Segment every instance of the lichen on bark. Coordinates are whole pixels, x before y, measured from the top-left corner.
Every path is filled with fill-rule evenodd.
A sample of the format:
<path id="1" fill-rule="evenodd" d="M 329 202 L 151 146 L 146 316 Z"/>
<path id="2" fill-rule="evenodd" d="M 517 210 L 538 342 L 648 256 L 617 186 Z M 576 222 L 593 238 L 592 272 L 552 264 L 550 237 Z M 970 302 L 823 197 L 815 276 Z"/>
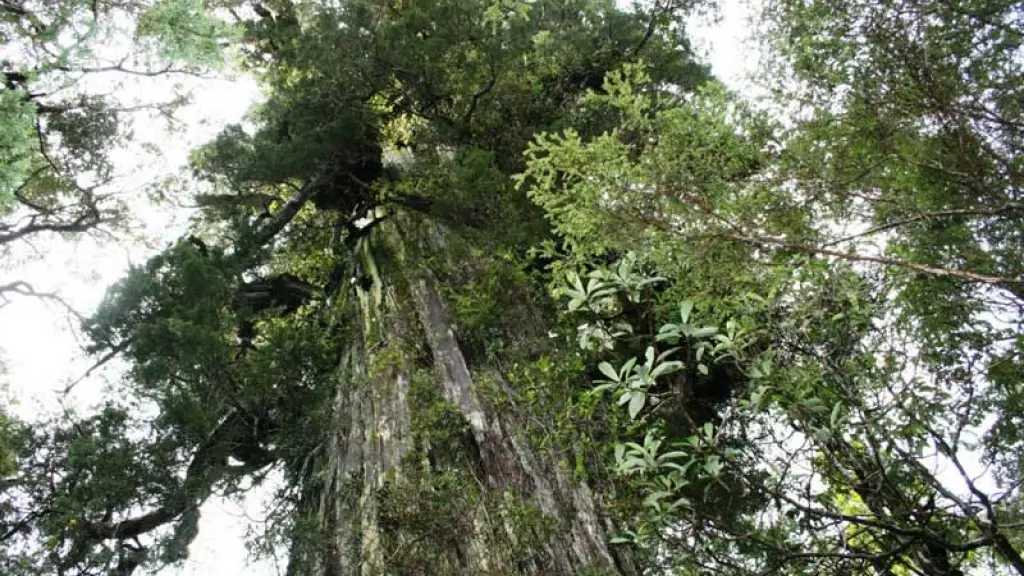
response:
<path id="1" fill-rule="evenodd" d="M 364 327 L 340 367 L 332 421 L 326 424 L 324 449 L 307 481 L 311 488 L 303 511 L 315 527 L 307 545 L 292 551 L 293 576 L 404 574 L 575 574 L 590 570 L 611 574 L 636 574 L 630 560 L 608 544 L 611 523 L 602 513 L 598 495 L 564 468 L 558 447 L 539 448 L 526 434 L 522 419 L 510 406 L 489 402 L 485 388 L 495 383 L 508 388 L 500 372 L 488 366 L 471 367 L 459 344 L 452 319 L 432 270 L 398 258 L 388 286 L 371 288 L 380 290 L 379 306 L 366 307 L 375 300 L 368 293 L 358 300 Z M 396 235 L 380 235 L 391 240 L 394 253 L 403 254 Z"/>

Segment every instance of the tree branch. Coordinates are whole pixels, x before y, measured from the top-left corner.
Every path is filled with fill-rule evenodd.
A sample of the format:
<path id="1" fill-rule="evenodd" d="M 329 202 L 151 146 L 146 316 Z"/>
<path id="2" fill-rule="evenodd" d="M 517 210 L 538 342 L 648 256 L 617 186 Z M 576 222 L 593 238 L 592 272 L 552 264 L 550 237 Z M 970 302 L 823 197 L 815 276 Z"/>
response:
<path id="1" fill-rule="evenodd" d="M 936 276 L 957 278 L 996 286 L 1006 289 L 1019 298 L 1024 300 L 1024 279 L 1018 279 L 987 275 L 969 271 L 935 267 L 886 257 L 865 255 L 852 252 L 842 252 L 819 246 L 792 243 L 784 239 L 751 236 L 729 233 L 714 233 L 706 236 L 716 237 L 751 244 L 765 246 L 775 246 L 783 249 L 802 253 L 829 256 L 848 261 L 867 262 L 912 270 Z"/>
<path id="2" fill-rule="evenodd" d="M 154 77 L 169 74 L 181 74 L 203 78 L 207 78 L 202 74 L 185 69 L 175 68 L 171 64 L 160 70 L 137 70 L 123 67 L 128 58 L 125 58 L 116 64 L 107 66 L 75 68 L 66 66 L 55 65 L 52 69 L 68 73 L 78 73 L 87 74 L 94 73 L 115 72 L 137 76 L 150 77 Z"/>
<path id="3" fill-rule="evenodd" d="M 314 180 L 307 180 L 272 218 L 255 233 L 254 244 L 251 250 L 256 251 L 275 237 L 297 214 L 312 194 Z"/>
<path id="4" fill-rule="evenodd" d="M 495 86 L 498 75 L 494 65 L 493 61 L 489 61 L 489 66 L 490 74 L 487 83 L 478 91 L 473 96 L 470 105 L 463 117 L 463 123 L 468 131 L 468 125 L 476 109 L 481 98 L 489 93 Z"/>
<path id="5" fill-rule="evenodd" d="M 84 320 L 83 316 L 60 296 L 53 292 L 42 292 L 36 291 L 29 283 L 22 281 L 16 281 L 6 284 L 0 285 L 0 298 L 5 298 L 4 293 L 14 293 L 53 301 L 61 305 L 69 313 L 80 321 Z"/>
<path id="6" fill-rule="evenodd" d="M 38 223 L 32 222 L 12 232 L 0 235 L 0 245 L 12 242 L 33 234 L 43 232 L 66 233 L 74 233 L 87 232 L 102 222 L 99 211 L 92 206 L 87 213 L 78 215 L 75 219 L 69 222 L 52 222 Z"/>
<path id="7" fill-rule="evenodd" d="M 112 348 L 112 349 L 89 368 L 79 377 L 64 387 L 61 392 L 63 395 L 67 395 L 79 384 L 87 378 L 96 370 L 100 368 L 106 364 L 127 348 L 129 342 L 124 342 Z"/>
<path id="8" fill-rule="evenodd" d="M 999 216 L 1018 211 L 1024 211 L 1024 204 L 1016 203 L 1009 203 L 998 208 L 986 209 L 962 209 L 927 212 L 902 220 L 876 226 L 863 232 L 842 238 L 823 244 L 822 247 L 828 247 L 858 239 L 903 226 L 929 220 L 962 216 Z"/>
<path id="9" fill-rule="evenodd" d="M 1000 556 L 1013 566 L 1018 574 L 1024 575 L 1024 559 L 1001 530 L 998 521 L 998 517 L 988 495 L 979 489 L 964 467 L 951 446 L 938 434 L 934 430 L 928 429 L 931 435 L 942 452 L 948 457 L 955 467 L 971 493 L 980 501 L 986 512 L 987 522 L 979 522 L 975 519 L 979 527 L 993 543 Z"/>
<path id="10" fill-rule="evenodd" d="M 168 524 L 190 511 L 197 510 L 210 495 L 215 485 L 230 472 L 238 471 L 228 466 L 228 458 L 234 455 L 242 445 L 247 446 L 260 441 L 247 417 L 237 410 L 232 410 L 197 448 L 192 457 L 182 485 L 167 498 L 162 506 L 146 514 L 124 520 L 83 525 L 75 540 L 65 565 L 73 565 L 83 560 L 90 547 L 106 540 L 123 540 L 141 536 Z M 273 463 L 276 459 L 269 451 L 261 450 L 262 457 L 245 463 L 245 473 L 253 472 Z"/>

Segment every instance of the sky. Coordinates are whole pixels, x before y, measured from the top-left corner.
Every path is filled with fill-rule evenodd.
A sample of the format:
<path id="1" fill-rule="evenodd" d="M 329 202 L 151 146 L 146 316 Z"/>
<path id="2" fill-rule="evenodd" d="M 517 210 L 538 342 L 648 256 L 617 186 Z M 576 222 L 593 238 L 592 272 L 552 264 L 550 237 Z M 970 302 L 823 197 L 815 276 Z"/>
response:
<path id="1" fill-rule="evenodd" d="M 192 91 L 194 104 L 182 111 L 183 133 L 169 134 L 160 120 L 140 119 L 136 122 L 137 143 L 117 156 L 118 171 L 124 175 L 117 188 L 135 199 L 146 243 L 102 242 L 89 238 L 74 243 L 54 242 L 21 253 L 25 260 L 13 269 L 0 269 L 0 284 L 16 279 L 27 281 L 38 291 L 55 291 L 85 315 L 101 301 L 107 287 L 117 281 L 131 263 L 139 264 L 182 232 L 186 211 L 166 206 L 155 208 L 144 200 L 144 186 L 183 167 L 190 149 L 216 135 L 223 126 L 241 120 L 250 105 L 259 98 L 259 89 L 251 79 L 241 77 L 209 79 L 181 78 L 122 86 L 123 96 L 171 93 L 172 82 L 181 82 Z M 8 389 L 15 413 L 27 420 L 57 408 L 58 390 L 81 376 L 91 363 L 83 356 L 65 311 L 56 305 L 31 298 L 16 298 L 10 305 L 0 308 L 0 358 L 6 366 Z M 160 576 L 218 576 L 278 574 L 273 563 L 249 564 L 243 542 L 245 526 L 260 517 L 260 494 L 256 494 L 242 506 L 213 499 L 204 506 L 198 536 L 183 567 L 160 571 Z M 691 23 L 697 49 L 704 54 L 714 73 L 736 91 L 751 90 L 752 85 L 744 78 L 753 71 L 756 53 L 750 45 L 747 0 L 723 0 L 719 21 Z M 75 404 L 86 407 L 100 398 L 106 379 L 117 378 L 116 370 L 107 370 L 84 381 L 75 388 Z M 145 153 L 141 142 L 149 142 L 159 153 Z"/>
<path id="2" fill-rule="evenodd" d="M 51 242 L 35 251 L 23 246 L 20 254 L 26 261 L 12 269 L 0 270 L 0 284 L 17 279 L 30 283 L 39 292 L 56 292 L 83 315 L 97 307 L 108 287 L 122 277 L 129 264 L 141 264 L 163 244 L 179 236 L 188 211 L 168 206 L 154 207 L 145 200 L 145 186 L 178 170 L 186 161 L 189 150 L 216 135 L 223 126 L 241 120 L 250 105 L 256 101 L 260 92 L 255 82 L 247 78 L 189 79 L 175 78 L 191 90 L 195 104 L 181 111 L 184 131 L 170 134 L 161 120 L 138 118 L 134 124 L 137 140 L 131 149 L 117 153 L 117 172 L 124 175 L 115 187 L 136 205 L 143 243 L 103 242 L 88 238 L 75 242 Z M 59 390 L 82 375 L 92 363 L 82 354 L 65 310 L 56 304 L 32 298 L 14 298 L 11 304 L 0 309 L 0 356 L 7 372 L 6 381 L 16 415 L 29 420 L 58 408 Z M 258 498 L 244 507 L 214 500 L 204 506 L 200 533 L 183 567 L 161 571 L 161 576 L 276 574 L 272 567 L 248 567 L 243 540 L 244 528 L 251 518 L 259 518 Z M 107 370 L 77 384 L 71 404 L 83 409 L 100 399 L 106 381 L 117 377 L 116 370 Z M 128 84 L 122 89 L 146 92 L 147 98 L 158 92 L 172 93 L 171 81 L 163 84 L 149 81 L 144 84 Z M 142 143 L 155 144 L 158 154 L 144 153 Z"/>

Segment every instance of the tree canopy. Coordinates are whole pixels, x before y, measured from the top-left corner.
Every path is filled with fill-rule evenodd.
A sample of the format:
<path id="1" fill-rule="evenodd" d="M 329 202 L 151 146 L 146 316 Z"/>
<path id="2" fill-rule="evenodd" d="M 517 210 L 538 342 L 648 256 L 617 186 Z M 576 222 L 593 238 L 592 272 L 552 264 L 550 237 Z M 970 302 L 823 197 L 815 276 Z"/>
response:
<path id="1" fill-rule="evenodd" d="M 130 9 L 139 43 L 158 58 L 198 69 L 220 62 L 226 38 L 240 39 L 236 64 L 260 79 L 267 96 L 246 119 L 193 152 L 185 181 L 200 207 L 187 234 L 126 275 L 83 326 L 88 351 L 100 362 L 119 356 L 128 368 L 97 411 L 0 429 L 12 448 L 0 464 L 0 536 L 5 574 L 129 574 L 181 564 L 197 534 L 202 502 L 269 486 L 274 502 L 250 542 L 257 556 L 286 553 L 288 575 L 461 574 L 909 575 L 1022 574 L 1020 501 L 1024 279 L 1024 205 L 1021 196 L 1021 5 L 1012 3 L 766 1 L 757 20 L 771 102 L 753 103 L 720 83 L 693 53 L 684 22 L 704 5 L 660 1 L 624 9 L 607 0 L 579 0 L 302 3 L 276 0 L 245 5 L 172 2 Z M 31 92 L 10 88 L 0 126 L 14 135 L 0 184 L 31 182 L 43 105 Z M 13 22 L 32 28 L 29 16 L 3 5 Z M 82 149 L 103 153 L 90 131 Z"/>

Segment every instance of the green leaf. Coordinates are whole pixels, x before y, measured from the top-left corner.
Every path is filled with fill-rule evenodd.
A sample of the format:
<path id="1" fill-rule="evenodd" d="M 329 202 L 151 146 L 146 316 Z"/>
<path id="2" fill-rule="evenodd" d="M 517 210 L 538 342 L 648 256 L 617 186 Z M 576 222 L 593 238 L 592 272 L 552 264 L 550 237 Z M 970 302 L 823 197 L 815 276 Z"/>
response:
<path id="1" fill-rule="evenodd" d="M 653 278 L 648 278 L 641 281 L 637 283 L 637 287 L 642 287 L 651 284 L 657 283 L 664 282 L 668 280 L 667 278 L 659 277 L 651 277 Z"/>
<path id="2" fill-rule="evenodd" d="M 694 302 L 690 300 L 684 300 L 681 304 L 681 320 L 683 324 L 688 324 L 691 313 L 694 307 Z"/>
<path id="3" fill-rule="evenodd" d="M 666 358 L 670 356 L 679 350 L 679 347 L 672 347 L 659 353 L 656 359 L 656 362 L 663 362 Z"/>
<path id="4" fill-rule="evenodd" d="M 661 326 L 659 330 L 659 334 L 665 334 L 670 333 L 679 334 L 679 326 L 675 324 L 668 323 Z"/>
<path id="5" fill-rule="evenodd" d="M 819 397 L 811 397 L 804 400 L 803 404 L 806 409 L 817 414 L 822 414 L 828 412 L 828 409 L 824 402 Z"/>
<path id="6" fill-rule="evenodd" d="M 571 298 L 581 300 L 586 300 L 587 296 L 584 292 L 572 289 L 565 289 L 564 291 L 565 295 Z"/>
<path id="7" fill-rule="evenodd" d="M 718 330 L 715 326 L 705 326 L 693 332 L 691 335 L 694 338 L 706 338 L 717 334 Z"/>
<path id="8" fill-rule="evenodd" d="M 640 391 L 632 392 L 632 397 L 629 403 L 628 410 L 630 418 L 635 420 L 637 416 L 644 406 L 646 401 L 646 394 Z"/>
<path id="9" fill-rule="evenodd" d="M 830 426 L 833 430 L 837 428 L 840 421 L 842 417 L 842 406 L 840 403 L 836 403 L 831 412 L 830 419 Z"/>
<path id="10" fill-rule="evenodd" d="M 665 362 L 656 366 L 649 376 L 652 378 L 657 378 L 661 376 L 675 372 L 683 368 L 682 362 L 674 361 L 669 362 Z"/>
<path id="11" fill-rule="evenodd" d="M 677 458 L 689 458 L 689 453 L 681 451 L 671 451 L 662 454 L 658 456 L 659 461 L 664 460 L 669 460 Z"/>
<path id="12" fill-rule="evenodd" d="M 620 380 L 619 375 L 611 365 L 610 363 L 606 362 L 601 362 L 598 366 L 600 372 L 612 381 L 618 383 Z"/>
<path id="13" fill-rule="evenodd" d="M 713 477 L 717 477 L 724 467 L 717 455 L 711 455 L 706 460 L 703 466 L 706 471 Z"/>
<path id="14" fill-rule="evenodd" d="M 623 366 L 621 370 L 622 374 L 628 374 L 632 372 L 637 362 L 637 358 L 633 357 L 628 360 Z"/>

